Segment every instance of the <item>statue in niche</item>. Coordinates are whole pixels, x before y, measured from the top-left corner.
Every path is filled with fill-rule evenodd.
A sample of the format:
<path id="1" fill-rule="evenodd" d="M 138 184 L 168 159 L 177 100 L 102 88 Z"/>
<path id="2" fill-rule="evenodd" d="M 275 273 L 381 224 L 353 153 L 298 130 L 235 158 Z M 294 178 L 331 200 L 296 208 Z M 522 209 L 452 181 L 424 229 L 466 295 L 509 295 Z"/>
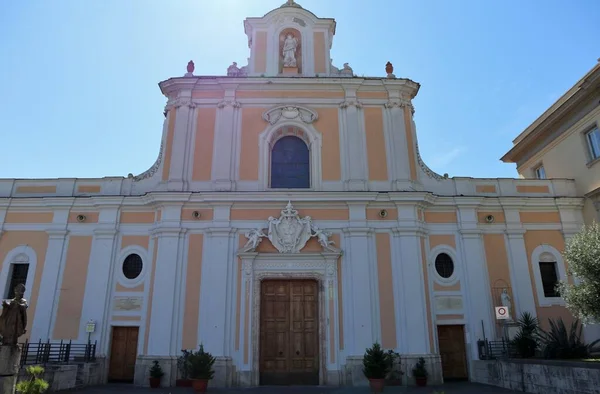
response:
<path id="1" fill-rule="evenodd" d="M 502 306 L 506 307 L 508 312 L 509 318 L 511 315 L 511 297 L 509 296 L 507 288 L 504 288 L 501 294 L 501 302 Z"/>
<path id="2" fill-rule="evenodd" d="M 298 42 L 296 38 L 290 33 L 288 33 L 284 42 L 283 47 L 283 67 L 297 67 L 296 53 Z"/>
<path id="3" fill-rule="evenodd" d="M 15 297 L 11 300 L 4 300 L 2 303 L 2 313 L 0 316 L 0 334 L 2 337 L 2 345 L 16 345 L 18 341 L 18 338 L 26 333 L 27 319 L 27 310 L 28 306 L 27 302 L 23 297 L 26 290 L 24 284 L 18 284 L 15 288 Z"/>
<path id="4" fill-rule="evenodd" d="M 245 236 L 248 240 L 241 250 L 245 251 L 254 251 L 262 241 L 262 238 L 266 237 L 266 236 L 261 229 L 253 229 L 246 233 L 245 232 Z"/>

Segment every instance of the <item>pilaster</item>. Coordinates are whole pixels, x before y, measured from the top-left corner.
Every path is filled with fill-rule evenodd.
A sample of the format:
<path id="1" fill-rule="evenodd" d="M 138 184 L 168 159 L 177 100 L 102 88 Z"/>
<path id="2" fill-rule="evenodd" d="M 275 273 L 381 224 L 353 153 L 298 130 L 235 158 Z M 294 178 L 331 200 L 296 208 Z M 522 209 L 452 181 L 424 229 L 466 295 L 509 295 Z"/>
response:
<path id="1" fill-rule="evenodd" d="M 192 102 L 191 95 L 191 90 L 182 90 L 172 106 L 176 108 L 175 115 L 175 123 L 172 140 L 171 148 L 171 152 L 166 152 L 166 156 L 170 154 L 169 178 L 167 182 L 168 191 L 183 191 L 186 185 L 188 180 L 184 179 L 185 165 L 187 161 L 186 154 L 189 136 L 192 132 L 192 128 L 196 105 Z M 171 112 L 167 116 L 174 116 Z"/>
<path id="2" fill-rule="evenodd" d="M 350 191 L 366 191 L 368 183 L 368 175 L 366 147 L 366 137 L 364 129 L 364 117 L 362 111 L 363 105 L 358 100 L 356 96 L 357 86 L 344 86 L 345 92 L 345 100 L 340 104 L 341 114 L 341 136 L 345 158 L 344 162 L 346 170 L 344 176 L 345 190 Z"/>
<path id="3" fill-rule="evenodd" d="M 234 164 L 235 160 L 236 136 L 236 131 L 238 127 L 240 104 L 235 99 L 235 90 L 236 86 L 227 86 L 225 92 L 224 100 L 217 105 L 218 110 L 217 113 L 214 141 L 212 168 L 212 176 L 213 189 L 217 191 L 230 191 L 235 190 L 235 169 Z"/>
<path id="4" fill-rule="evenodd" d="M 372 230 L 368 228 L 345 228 L 344 232 L 345 242 L 345 268 L 342 272 L 345 289 L 352 289 L 344 294 L 344 310 L 346 333 L 345 343 L 347 355 L 362 355 L 367 347 L 371 347 L 376 337 L 377 309 L 374 294 L 377 288 L 377 279 L 372 262 Z"/>
<path id="5" fill-rule="evenodd" d="M 232 295 L 235 284 L 236 273 L 234 265 L 234 241 L 235 229 L 228 227 L 207 228 L 203 259 L 202 276 L 200 290 L 200 308 L 199 339 L 204 345 L 206 350 L 216 356 L 231 356 L 233 352 L 233 337 L 229 334 L 232 325 L 231 316 L 231 308 L 235 303 Z"/>
<path id="6" fill-rule="evenodd" d="M 178 341 L 177 324 L 180 310 L 177 283 L 177 279 L 180 275 L 183 263 L 183 243 L 185 232 L 180 226 L 157 227 L 153 232 L 158 244 L 154 275 L 155 279 L 153 289 L 150 327 L 148 339 L 148 355 L 159 356 L 176 356 L 181 352 L 177 345 Z"/>
<path id="7" fill-rule="evenodd" d="M 405 190 L 411 190 L 411 182 L 410 165 L 408 151 L 409 147 L 407 142 L 406 133 L 406 124 L 404 116 L 404 103 L 399 96 L 399 92 L 389 92 L 390 96 L 390 100 L 385 105 L 385 118 L 386 120 L 384 130 L 387 149 L 388 165 L 390 169 L 390 177 L 394 190 L 400 191 Z"/>

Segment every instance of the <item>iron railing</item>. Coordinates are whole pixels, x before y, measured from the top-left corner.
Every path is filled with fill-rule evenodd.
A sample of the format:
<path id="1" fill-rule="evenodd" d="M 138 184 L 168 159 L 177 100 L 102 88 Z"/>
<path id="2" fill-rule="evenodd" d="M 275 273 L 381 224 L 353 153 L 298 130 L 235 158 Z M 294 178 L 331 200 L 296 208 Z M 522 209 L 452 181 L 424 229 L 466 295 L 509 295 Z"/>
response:
<path id="1" fill-rule="evenodd" d="M 518 358 L 518 354 L 517 350 L 513 344 L 506 340 L 502 339 L 503 340 L 495 341 L 481 340 L 477 341 L 479 354 L 479 359 L 484 360 L 491 360 L 505 358 Z"/>
<path id="2" fill-rule="evenodd" d="M 33 365 L 31 364 L 43 365 L 51 363 L 60 364 L 66 364 L 82 362 L 93 362 L 96 358 L 96 342 L 78 343 L 66 342 L 64 341 L 51 343 L 50 341 L 44 342 L 41 341 L 37 342 L 26 342 L 21 344 L 22 349 L 21 360 L 21 365 Z"/>

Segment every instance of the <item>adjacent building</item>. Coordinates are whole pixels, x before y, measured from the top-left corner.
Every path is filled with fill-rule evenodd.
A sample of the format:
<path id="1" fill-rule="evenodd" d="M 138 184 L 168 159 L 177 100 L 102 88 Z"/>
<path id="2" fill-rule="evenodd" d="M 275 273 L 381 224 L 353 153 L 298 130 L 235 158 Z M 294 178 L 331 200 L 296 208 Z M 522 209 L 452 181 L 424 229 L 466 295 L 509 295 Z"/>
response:
<path id="1" fill-rule="evenodd" d="M 261 17 L 244 20 L 250 53 L 247 66 L 231 65 L 222 76 L 197 76 L 191 62 L 185 75 L 159 83 L 167 102 L 158 158 L 148 171 L 136 176 L 89 179 L 0 179 L 0 290 L 9 298 L 14 284 L 25 282 L 30 306 L 27 339 L 88 341 L 88 322 L 96 323 L 90 339 L 98 342 L 98 355 L 105 360 L 107 379 L 131 380 L 145 385 L 151 360 L 159 359 L 166 373 L 163 382 L 175 383 L 177 355 L 202 343 L 217 359 L 214 385 L 307 384 L 346 385 L 367 384 L 362 374 L 362 354 L 376 341 L 401 353 L 409 370 L 419 357 L 426 357 L 432 383 L 447 378 L 468 378 L 471 360 L 478 359 L 477 340 L 502 337 L 503 320 L 498 319 L 494 307 L 505 306 L 512 318 L 527 310 L 545 322 L 550 317 L 572 318 L 552 285 L 568 276 L 561 254 L 565 241 L 581 228 L 583 200 L 573 179 L 479 179 L 442 177 L 427 167 L 419 153 L 413 103 L 420 84 L 394 75 L 393 65 L 381 58 L 382 75 L 370 78 L 357 77 L 348 64 L 336 68 L 329 56 L 336 29 L 336 20 L 318 17 L 291 0 Z M 544 274 L 553 267 L 555 276 Z"/>

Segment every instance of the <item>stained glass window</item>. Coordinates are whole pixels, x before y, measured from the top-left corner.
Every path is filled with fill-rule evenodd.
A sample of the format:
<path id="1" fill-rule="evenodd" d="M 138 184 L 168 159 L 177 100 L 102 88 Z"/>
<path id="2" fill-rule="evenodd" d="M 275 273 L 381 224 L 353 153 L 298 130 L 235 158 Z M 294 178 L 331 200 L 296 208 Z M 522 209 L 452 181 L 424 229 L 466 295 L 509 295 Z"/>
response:
<path id="1" fill-rule="evenodd" d="M 310 169 L 309 150 L 305 142 L 300 138 L 293 136 L 285 136 L 277 141 L 274 145 L 271 154 L 271 188 L 310 188 Z"/>

